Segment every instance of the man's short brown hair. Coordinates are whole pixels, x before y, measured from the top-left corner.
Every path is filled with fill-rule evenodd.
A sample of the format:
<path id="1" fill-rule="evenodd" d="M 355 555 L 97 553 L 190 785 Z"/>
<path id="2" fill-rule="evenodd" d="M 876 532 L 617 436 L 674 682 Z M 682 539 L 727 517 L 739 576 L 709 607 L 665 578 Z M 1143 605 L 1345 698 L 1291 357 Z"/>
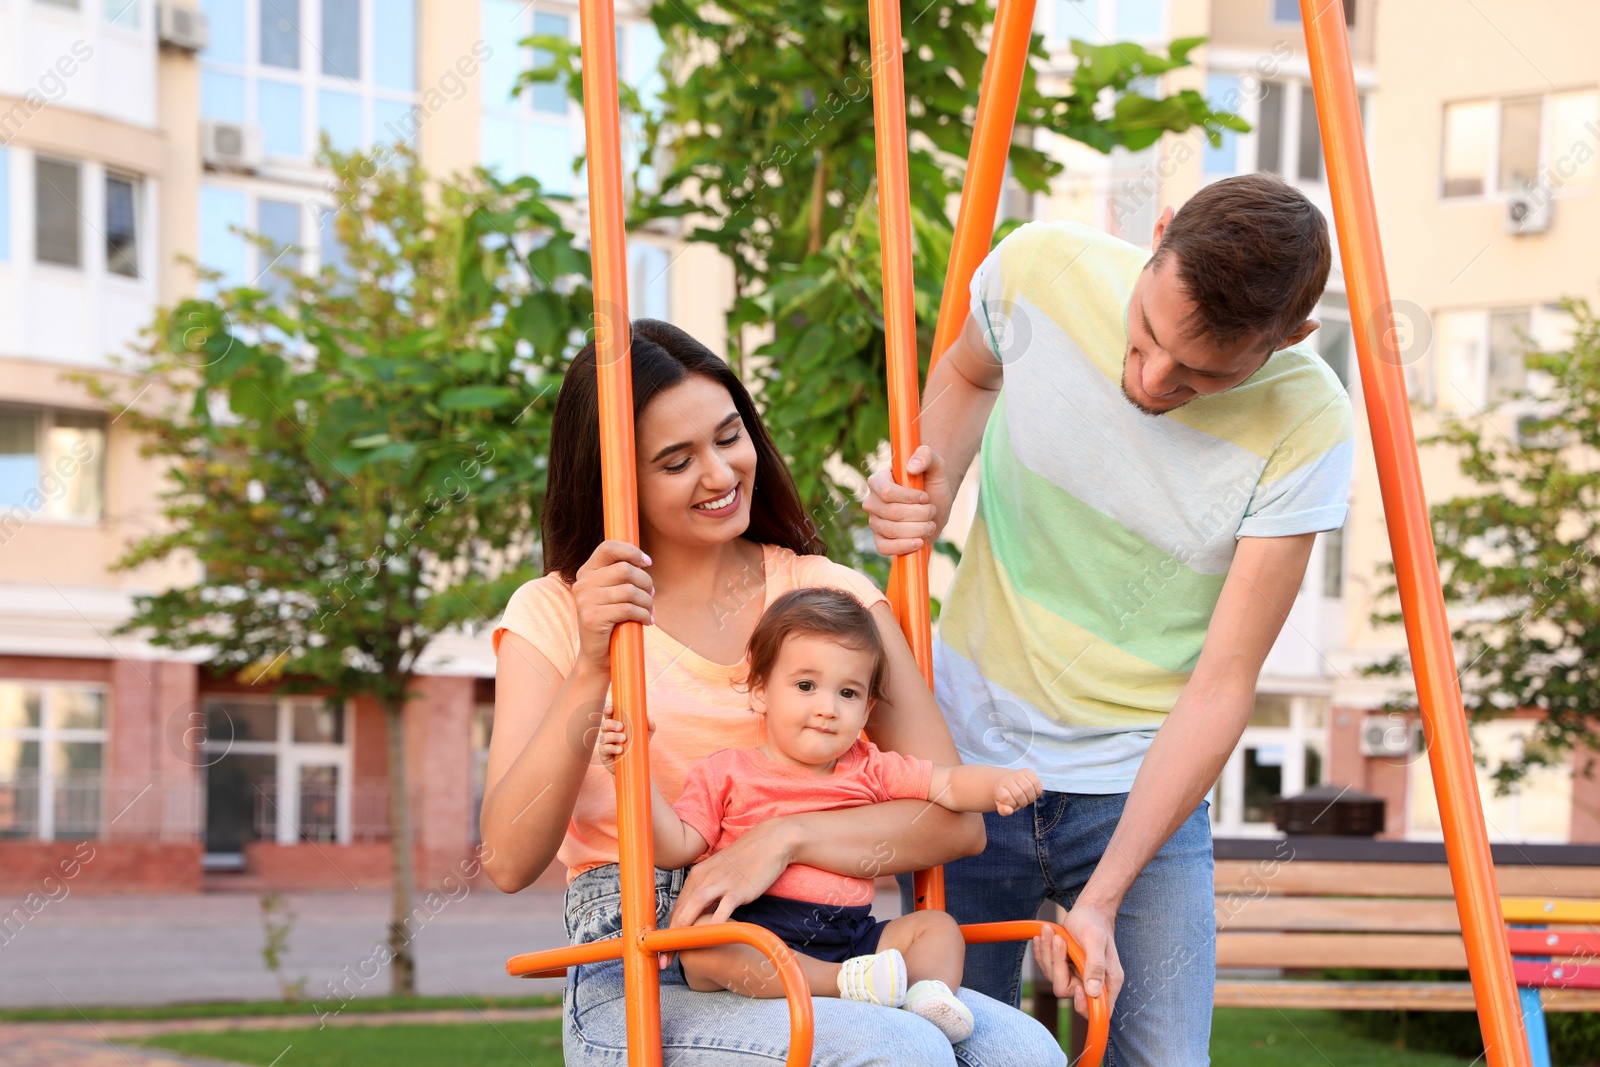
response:
<path id="1" fill-rule="evenodd" d="M 841 589 L 825 587 L 810 587 L 793 590 L 781 596 L 770 605 L 755 628 L 748 645 L 749 664 L 742 686 L 747 689 L 767 682 L 785 640 L 792 635 L 804 634 L 828 637 L 846 646 L 870 653 L 874 659 L 874 669 L 868 684 L 868 697 L 874 703 L 883 698 L 886 672 L 885 651 L 872 616 L 854 595 Z"/>
<path id="2" fill-rule="evenodd" d="M 1222 179 L 1202 189 L 1185 203 L 1164 231 L 1151 264 L 1154 269 L 1174 260 L 1180 283 L 1197 308 L 1185 326 L 1188 335 L 1224 349 L 1258 338 L 1274 348 L 1308 318 L 1325 287 L 1331 264 L 1331 247 L 1327 224 L 1319 210 L 1299 191 L 1276 175 L 1258 173 Z"/>

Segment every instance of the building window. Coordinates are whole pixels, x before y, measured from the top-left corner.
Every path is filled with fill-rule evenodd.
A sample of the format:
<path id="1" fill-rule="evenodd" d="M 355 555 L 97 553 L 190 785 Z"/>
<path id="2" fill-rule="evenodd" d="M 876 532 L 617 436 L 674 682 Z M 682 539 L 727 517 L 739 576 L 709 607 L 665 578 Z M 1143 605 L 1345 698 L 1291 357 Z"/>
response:
<path id="1" fill-rule="evenodd" d="M 200 756 L 206 778 L 205 838 L 209 864 L 222 867 L 241 859 L 244 846 L 251 841 L 346 843 L 351 839 L 351 743 L 346 706 L 331 707 L 321 698 L 208 697 L 203 702 L 205 724 Z"/>
<path id="2" fill-rule="evenodd" d="M 1064 45 L 1074 38 L 1098 42 L 1100 36 L 1099 23 L 1100 17 L 1098 0 L 1055 0 L 1053 24 L 1047 36 L 1051 45 Z"/>
<path id="3" fill-rule="evenodd" d="M 268 193 L 282 193 L 286 188 L 252 184 L 246 189 L 207 184 L 201 188 L 199 261 L 202 267 L 221 275 L 212 285 L 223 288 L 247 285 L 282 293 L 287 291 L 287 282 L 277 275 L 283 270 L 298 271 L 307 269 L 306 254 L 316 251 L 320 264 L 348 273 L 334 230 L 335 210 L 318 200 L 281 199 Z M 249 237 L 264 238 L 265 246 Z"/>
<path id="4" fill-rule="evenodd" d="M 1165 35 L 1165 13 L 1166 3 L 1162 0 L 1115 0 L 1115 40 L 1156 40 Z"/>
<path id="5" fill-rule="evenodd" d="M 1212 146 L 1208 139 L 1204 144 L 1203 157 L 1203 171 L 1206 175 L 1229 176 L 1238 173 L 1237 153 L 1238 149 L 1238 133 L 1228 130 L 1221 133 L 1221 146 Z M 1238 76 L 1233 75 L 1208 74 L 1206 84 L 1206 95 L 1211 108 L 1238 113 L 1241 98 Z"/>
<path id="6" fill-rule="evenodd" d="M 36 226 L 35 252 L 37 261 L 76 268 L 81 266 L 80 233 L 81 208 L 80 169 L 79 164 L 36 157 L 35 171 L 36 181 L 35 213 Z"/>
<path id="7" fill-rule="evenodd" d="M 489 744 L 492 736 L 494 713 L 494 703 L 479 703 L 474 706 L 471 730 L 472 763 L 470 768 L 472 791 L 470 838 L 474 844 L 481 843 L 481 811 L 486 789 Z"/>
<path id="8" fill-rule="evenodd" d="M 1344 528 L 1324 532 L 1321 537 L 1323 552 L 1322 581 L 1322 594 L 1325 598 L 1336 599 L 1342 597 L 1342 587 L 1344 567 Z"/>
<path id="9" fill-rule="evenodd" d="M 133 179 L 108 173 L 106 177 L 105 230 L 107 271 L 135 279 L 139 276 L 138 261 L 138 215 L 140 185 Z"/>
<path id="10" fill-rule="evenodd" d="M 139 0 L 103 0 L 103 8 L 104 18 L 109 22 L 115 25 L 130 29 L 138 29 L 140 22 Z"/>
<path id="11" fill-rule="evenodd" d="M 261 128 L 263 149 L 269 156 L 305 162 L 325 132 L 336 149 L 349 152 L 382 141 L 410 141 L 416 134 L 416 0 L 205 0 L 211 39 L 202 55 L 201 110 L 204 117 L 239 122 L 253 120 Z"/>
<path id="12" fill-rule="evenodd" d="M 1526 357 L 1532 351 L 1558 349 L 1568 342 L 1571 316 L 1557 305 L 1492 309 L 1451 309 L 1434 315 L 1436 345 L 1442 364 L 1443 387 L 1442 402 L 1449 411 L 1479 412 L 1487 406 L 1513 400 L 1520 391 L 1538 395 L 1539 384 L 1527 368 Z"/>
<path id="13" fill-rule="evenodd" d="M 96 837 L 104 826 L 103 793 L 104 748 L 106 737 L 106 695 L 102 689 L 66 684 L 0 681 L 0 836 L 49 840 Z"/>
<path id="14" fill-rule="evenodd" d="M 1329 290 L 1324 293 L 1314 314 L 1321 324 L 1310 339 L 1319 353 L 1341 382 L 1348 390 L 1352 380 L 1352 340 L 1348 300 L 1345 294 Z"/>
<path id="15" fill-rule="evenodd" d="M 11 539 L 20 525 L 37 517 L 58 521 L 98 521 L 103 511 L 103 478 L 106 426 L 100 415 L 59 411 L 0 408 L 0 545 Z"/>
<path id="16" fill-rule="evenodd" d="M 36 0 L 41 4 L 75 11 L 79 10 L 79 0 Z"/>
<path id="17" fill-rule="evenodd" d="M 1302 24 L 1302 14 L 1299 0 L 1273 0 L 1273 21 L 1277 23 L 1298 25 Z M 1355 26 L 1356 0 L 1343 0 L 1343 11 L 1347 27 Z"/>
<path id="18" fill-rule="evenodd" d="M 288 283 L 281 272 L 298 272 L 301 268 L 301 233 L 300 229 L 302 206 L 298 203 L 261 198 L 257 200 L 256 233 L 267 242 L 266 247 L 258 247 L 256 253 L 258 261 L 257 278 L 252 284 L 281 295 L 287 295 Z"/>
<path id="19" fill-rule="evenodd" d="M 1293 796 L 1322 782 L 1327 751 L 1326 697 L 1314 695 L 1259 693 L 1244 733 L 1213 790 L 1211 817 L 1216 833 L 1257 836 L 1276 833 L 1271 822 L 1271 802 L 1281 796 Z"/>
<path id="20" fill-rule="evenodd" d="M 1448 198 L 1512 194 L 1540 184 L 1554 188 L 1593 184 L 1597 164 L 1590 131 L 1600 116 L 1600 94 L 1591 88 L 1531 97 L 1446 103 L 1443 115 L 1441 175 L 1441 196 Z"/>
<path id="21" fill-rule="evenodd" d="M 1290 81 L 1263 81 L 1254 122 L 1254 138 L 1256 149 L 1255 170 L 1279 174 L 1288 179 L 1311 183 L 1325 182 L 1321 140 L 1313 89 L 1309 84 Z M 1359 107 L 1365 112 L 1365 94 L 1358 98 Z"/>
<path id="22" fill-rule="evenodd" d="M 1531 742 L 1536 723 L 1527 719 L 1503 719 L 1473 724 L 1473 749 L 1481 761 L 1475 767 L 1485 824 L 1491 843 L 1567 843 L 1570 839 L 1574 797 L 1572 766 L 1565 762 L 1535 768 L 1506 795 L 1500 795 L 1489 770 L 1504 760 L 1520 755 Z M 1408 837 L 1437 840 L 1443 836 L 1436 794 L 1428 760 L 1419 756 L 1409 767 L 1407 795 Z"/>
<path id="23" fill-rule="evenodd" d="M 671 260 L 667 251 L 659 246 L 641 240 L 630 243 L 628 273 L 630 314 L 639 317 L 667 320 L 671 318 L 669 278 Z"/>

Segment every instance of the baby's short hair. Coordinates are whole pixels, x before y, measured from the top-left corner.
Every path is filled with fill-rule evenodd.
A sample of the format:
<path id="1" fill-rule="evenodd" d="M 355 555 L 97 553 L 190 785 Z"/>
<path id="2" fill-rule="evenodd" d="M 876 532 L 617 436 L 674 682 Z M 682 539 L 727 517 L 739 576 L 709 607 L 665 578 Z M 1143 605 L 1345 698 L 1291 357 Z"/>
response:
<path id="1" fill-rule="evenodd" d="M 869 685 L 868 698 L 875 702 L 883 698 L 886 673 L 885 651 L 872 616 L 854 595 L 841 589 L 824 587 L 794 589 L 782 595 L 768 607 L 751 636 L 748 647 L 749 665 L 743 682 L 747 689 L 765 683 L 776 662 L 783 644 L 791 635 L 808 634 L 832 638 L 847 646 L 872 653 L 874 666 Z"/>

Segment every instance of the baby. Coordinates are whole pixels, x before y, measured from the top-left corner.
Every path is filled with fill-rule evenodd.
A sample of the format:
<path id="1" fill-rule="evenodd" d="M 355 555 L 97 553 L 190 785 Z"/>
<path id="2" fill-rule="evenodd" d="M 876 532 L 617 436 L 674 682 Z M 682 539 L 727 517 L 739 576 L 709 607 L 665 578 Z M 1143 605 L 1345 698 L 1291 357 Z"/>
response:
<path id="1" fill-rule="evenodd" d="M 753 712 L 765 716 L 765 743 L 755 748 L 721 750 L 693 766 L 675 806 L 652 787 L 652 823 L 657 867 L 673 870 L 720 850 L 765 820 L 793 813 L 844 808 L 903 798 L 929 800 L 953 811 L 1012 813 L 1040 797 L 1043 788 L 1035 772 L 986 766 L 942 766 L 877 748 L 859 735 L 884 688 L 884 653 L 873 619 L 853 596 L 839 589 L 811 588 L 791 591 L 771 605 L 751 635 L 746 683 Z M 957 996 L 966 950 L 957 922 L 942 910 L 919 911 L 887 921 L 873 920 L 874 882 L 797 864 L 789 866 L 763 896 L 734 910 L 731 918 L 768 928 L 795 951 L 813 996 L 835 996 L 908 1010 L 930 1021 L 955 1043 L 970 1035 L 974 1017 Z M 728 990 L 758 999 L 783 997 L 782 983 L 762 953 L 748 945 L 725 945 L 682 953 L 686 984 L 698 991 Z M 623 722 L 607 717 L 602 724 L 599 751 L 612 772 L 628 736 Z"/>

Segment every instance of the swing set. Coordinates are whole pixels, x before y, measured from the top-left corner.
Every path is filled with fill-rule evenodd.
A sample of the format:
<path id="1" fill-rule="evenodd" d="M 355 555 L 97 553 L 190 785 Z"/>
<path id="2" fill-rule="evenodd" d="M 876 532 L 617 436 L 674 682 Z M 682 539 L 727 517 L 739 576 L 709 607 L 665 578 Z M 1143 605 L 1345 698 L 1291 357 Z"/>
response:
<path id="1" fill-rule="evenodd" d="M 1489 1067 L 1527 1067 L 1531 1061 L 1478 791 L 1391 310 L 1342 6 L 1325 0 L 1300 0 L 1316 106 L 1351 312 L 1376 464 L 1455 898 Z M 677 929 L 656 928 L 647 731 L 636 730 L 618 763 L 617 787 L 623 936 L 519 955 L 506 963 L 512 977 L 563 977 L 569 967 L 621 958 L 624 963 L 629 1067 L 658 1067 L 662 1062 L 658 954 L 731 943 L 749 944 L 766 954 L 784 983 L 791 1025 L 788 1067 L 803 1067 L 811 1061 L 814 1017 L 800 965 L 776 935 L 753 924 L 728 922 Z M 638 542 L 622 163 L 613 0 L 581 0 L 581 32 L 606 538 Z M 869 11 L 893 475 L 900 484 L 921 485 L 904 467 L 918 445 L 919 396 L 900 0 L 867 0 Z M 1035 0 L 999 0 L 930 363 L 952 344 L 969 312 L 969 282 L 990 247 L 1033 25 Z M 889 597 L 924 676 L 932 684 L 927 549 L 893 560 Z M 612 636 L 613 704 L 627 722 L 646 722 L 642 626 L 624 622 Z M 963 926 L 968 944 L 1032 939 L 1049 923 L 1029 920 Z M 1111 1009 L 1104 992 L 1091 1000 L 1082 1065 L 1098 1067 L 1106 1047 Z M 942 870 L 935 868 L 915 875 L 916 907 L 943 908 Z M 1084 952 L 1068 937 L 1068 956 L 1081 972 Z"/>

